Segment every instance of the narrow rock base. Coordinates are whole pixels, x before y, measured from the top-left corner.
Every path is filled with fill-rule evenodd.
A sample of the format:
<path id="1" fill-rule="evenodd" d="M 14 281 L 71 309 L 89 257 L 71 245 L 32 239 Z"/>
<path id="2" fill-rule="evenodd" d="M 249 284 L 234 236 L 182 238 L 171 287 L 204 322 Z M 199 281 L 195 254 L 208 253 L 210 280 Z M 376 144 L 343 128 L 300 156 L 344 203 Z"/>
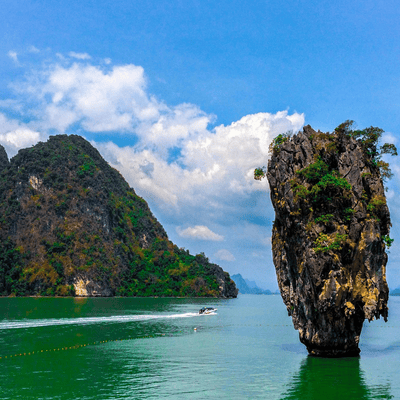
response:
<path id="1" fill-rule="evenodd" d="M 353 357 L 358 357 L 360 353 L 360 349 L 358 347 L 345 349 L 322 349 L 306 347 L 310 356 L 319 357 L 332 358 Z"/>

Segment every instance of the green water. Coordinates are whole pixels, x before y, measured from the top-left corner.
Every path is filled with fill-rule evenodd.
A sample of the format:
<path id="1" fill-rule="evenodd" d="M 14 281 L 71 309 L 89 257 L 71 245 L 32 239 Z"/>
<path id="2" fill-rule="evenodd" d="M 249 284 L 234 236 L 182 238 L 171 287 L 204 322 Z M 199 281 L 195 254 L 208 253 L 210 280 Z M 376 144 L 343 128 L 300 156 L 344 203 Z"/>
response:
<path id="1" fill-rule="evenodd" d="M 377 321 L 365 324 L 361 338 L 361 358 L 329 359 L 310 358 L 301 344 L 279 296 L 259 296 L 243 295 L 236 299 L 225 300 L 175 299 L 100 299 L 0 298 L 0 399 L 288 399 L 400 399 L 400 381 L 397 376 L 400 365 L 400 297 L 391 297 L 389 322 Z M 217 315 L 198 315 L 196 311 L 203 306 L 218 307 Z"/>

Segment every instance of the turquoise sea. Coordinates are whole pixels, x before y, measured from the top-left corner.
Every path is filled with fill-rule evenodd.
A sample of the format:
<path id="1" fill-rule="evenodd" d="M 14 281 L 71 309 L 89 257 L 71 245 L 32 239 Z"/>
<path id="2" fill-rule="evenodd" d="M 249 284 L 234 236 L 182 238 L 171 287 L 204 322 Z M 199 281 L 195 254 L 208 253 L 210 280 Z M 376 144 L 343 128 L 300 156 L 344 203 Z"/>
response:
<path id="1" fill-rule="evenodd" d="M 388 324 L 380 320 L 365 324 L 361 337 L 361 356 L 357 358 L 329 359 L 308 357 L 304 346 L 300 343 L 280 296 L 240 295 L 237 299 L 160 299 L 93 298 L 89 299 L 65 298 L 0 298 L 0 399 L 259 399 L 400 399 L 400 297 L 391 297 L 389 303 L 390 310 Z M 203 306 L 213 306 L 218 308 L 216 315 L 197 315 L 198 310 Z"/>

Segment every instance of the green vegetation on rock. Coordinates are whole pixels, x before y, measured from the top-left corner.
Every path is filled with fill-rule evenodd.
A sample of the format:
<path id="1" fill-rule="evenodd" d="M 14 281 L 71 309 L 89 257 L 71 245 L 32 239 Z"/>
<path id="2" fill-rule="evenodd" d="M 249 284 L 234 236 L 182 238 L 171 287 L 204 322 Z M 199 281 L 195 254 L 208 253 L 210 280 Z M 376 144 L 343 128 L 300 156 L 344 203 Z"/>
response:
<path id="1" fill-rule="evenodd" d="M 342 250 L 344 244 L 348 236 L 347 234 L 341 234 L 337 233 L 333 235 L 329 235 L 320 233 L 314 244 L 315 245 L 314 249 L 315 253 L 323 253 L 331 251 L 338 251 Z"/>
<path id="2" fill-rule="evenodd" d="M 381 128 L 375 127 L 370 127 L 363 130 L 353 130 L 354 121 L 350 120 L 347 120 L 336 128 L 335 132 L 339 134 L 345 134 L 356 139 L 360 142 L 370 164 L 375 167 L 379 168 L 380 174 L 384 181 L 391 178 L 393 175 L 389 167 L 389 163 L 383 161 L 382 157 L 385 153 L 394 156 L 398 156 L 396 145 L 386 143 L 381 146 L 380 147 L 379 142 L 384 132 Z M 364 176 L 369 175 L 366 172 Z"/>
<path id="3" fill-rule="evenodd" d="M 355 139 L 360 145 L 366 164 L 361 175 L 366 187 L 376 179 L 377 174 L 384 180 L 391 178 L 392 174 L 388 163 L 381 160 L 384 154 L 397 155 L 396 145 L 386 143 L 380 146 L 379 142 L 383 133 L 382 129 L 375 127 L 370 127 L 363 130 L 353 130 L 353 121 L 348 120 L 341 124 L 331 133 L 315 132 L 307 135 L 312 145 L 314 161 L 308 164 L 303 168 L 296 170 L 295 176 L 289 181 L 294 200 L 298 205 L 298 211 L 293 211 L 291 215 L 302 213 L 309 214 L 307 228 L 310 233 L 315 224 L 330 226 L 330 230 L 335 219 L 333 215 L 339 213 L 339 219 L 335 223 L 337 228 L 349 229 L 356 211 L 352 206 L 351 196 L 352 186 L 346 178 L 342 176 L 338 168 L 338 159 L 339 149 L 343 144 L 344 137 Z M 363 190 L 360 197 L 364 204 L 368 217 L 378 221 L 384 215 L 387 206 L 385 197 Z M 281 150 L 291 137 L 291 133 L 279 134 L 271 143 L 270 152 L 277 157 Z M 256 181 L 266 177 L 267 172 L 266 167 L 255 168 L 254 175 Z M 343 246 L 338 246 L 334 240 L 335 246 L 324 246 L 324 251 L 335 250 L 342 250 Z M 316 251 L 320 252 L 322 247 L 316 244 Z M 384 239 L 382 234 L 382 241 L 388 247 L 388 243 Z M 313 243 L 319 243 L 319 237 Z M 279 203 L 284 208 L 284 201 Z"/>

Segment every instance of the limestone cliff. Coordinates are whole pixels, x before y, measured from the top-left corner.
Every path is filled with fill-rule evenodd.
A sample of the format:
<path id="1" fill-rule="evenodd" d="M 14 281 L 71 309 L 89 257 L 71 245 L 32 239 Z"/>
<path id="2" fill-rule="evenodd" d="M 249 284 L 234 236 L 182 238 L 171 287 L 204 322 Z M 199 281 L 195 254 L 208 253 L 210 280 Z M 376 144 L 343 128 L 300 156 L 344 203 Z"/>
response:
<path id="1" fill-rule="evenodd" d="M 301 342 L 305 344 L 310 354 L 321 356 L 343 356 L 360 354 L 358 345 L 364 319 L 387 318 L 388 287 L 385 276 L 387 257 L 385 246 L 390 245 L 389 230 L 391 225 L 382 178 L 390 175 L 389 165 L 381 160 L 381 153 L 397 154 L 393 144 L 378 148 L 377 143 L 382 131 L 372 127 L 362 131 L 352 131 L 350 122 L 345 122 L 332 133 L 315 132 L 309 125 L 293 136 L 280 134 L 271 145 L 272 154 L 266 174 L 269 182 L 272 203 L 275 210 L 272 239 L 273 260 L 275 265 L 281 295 L 300 337 Z M 256 180 L 266 173 L 258 168 L 255 175 Z"/>
<path id="2" fill-rule="evenodd" d="M 138 196 L 117 171 L 109 166 L 96 149 L 81 137 L 74 135 L 58 135 L 31 148 L 21 150 L 9 162 L 3 148 L 0 148 L 0 189 L 0 295 L 12 295 L 141 296 L 185 296 L 236 297 L 237 290 L 229 275 L 217 265 L 210 263 L 204 254 L 193 255 L 170 242 L 164 229 L 151 212 L 145 200 Z"/>

